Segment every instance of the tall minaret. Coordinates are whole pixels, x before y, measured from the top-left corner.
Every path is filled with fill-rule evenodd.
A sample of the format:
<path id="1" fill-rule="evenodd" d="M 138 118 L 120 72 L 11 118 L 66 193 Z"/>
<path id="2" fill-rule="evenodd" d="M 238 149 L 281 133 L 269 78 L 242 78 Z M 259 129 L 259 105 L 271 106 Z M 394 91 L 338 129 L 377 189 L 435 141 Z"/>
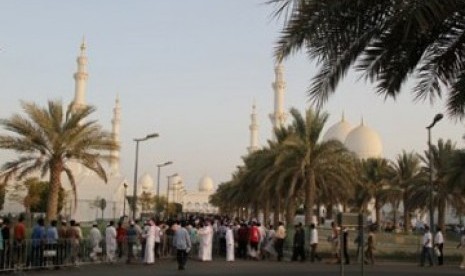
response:
<path id="1" fill-rule="evenodd" d="M 72 103 L 72 110 L 77 110 L 86 106 L 85 98 L 87 81 L 88 77 L 87 69 L 87 65 L 86 46 L 85 40 L 84 38 L 80 47 L 80 54 L 77 59 L 77 71 L 74 75 L 75 83 L 75 95 L 74 99 Z"/>
<path id="2" fill-rule="evenodd" d="M 115 102 L 115 107 L 113 108 L 112 131 L 112 137 L 114 141 L 115 141 L 117 145 L 120 145 L 120 136 L 121 116 L 121 112 L 119 96 L 117 96 Z M 111 174 L 114 175 L 119 175 L 120 173 L 120 151 L 118 148 L 117 150 L 113 150 L 110 154 L 112 158 L 110 162 Z"/>
<path id="3" fill-rule="evenodd" d="M 286 83 L 283 76 L 283 67 L 281 63 L 278 63 L 275 68 L 275 82 L 271 83 L 274 91 L 274 113 L 269 114 L 273 128 L 273 137 L 275 137 L 274 130 L 276 128 L 283 127 L 287 119 L 287 115 L 284 110 L 284 94 L 286 87 Z"/>
<path id="4" fill-rule="evenodd" d="M 259 124 L 258 126 L 257 119 L 256 106 L 255 102 L 254 102 L 252 110 L 251 119 L 251 123 L 249 127 L 250 133 L 250 146 L 247 148 L 249 153 L 251 153 L 257 150 L 258 150 L 259 146 L 258 145 L 258 130 Z"/>

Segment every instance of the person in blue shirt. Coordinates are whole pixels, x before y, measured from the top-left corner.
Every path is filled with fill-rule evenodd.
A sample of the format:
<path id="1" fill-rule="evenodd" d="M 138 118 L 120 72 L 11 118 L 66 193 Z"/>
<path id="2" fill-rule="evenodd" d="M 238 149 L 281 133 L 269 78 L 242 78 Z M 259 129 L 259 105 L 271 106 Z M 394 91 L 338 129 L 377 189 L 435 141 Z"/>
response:
<path id="1" fill-rule="evenodd" d="M 33 267 L 42 267 L 44 264 L 43 252 L 44 248 L 44 243 L 46 236 L 46 234 L 44 224 L 44 219 L 40 217 L 37 221 L 37 223 L 33 228 L 31 237 L 32 243 L 30 258 L 30 262 L 27 263 L 31 263 Z"/>
<path id="2" fill-rule="evenodd" d="M 53 263 L 56 267 L 58 264 L 57 252 L 58 238 L 57 222 L 56 220 L 52 220 L 49 227 L 47 228 L 46 233 L 46 249 L 47 253 L 45 257 L 53 259 Z"/>

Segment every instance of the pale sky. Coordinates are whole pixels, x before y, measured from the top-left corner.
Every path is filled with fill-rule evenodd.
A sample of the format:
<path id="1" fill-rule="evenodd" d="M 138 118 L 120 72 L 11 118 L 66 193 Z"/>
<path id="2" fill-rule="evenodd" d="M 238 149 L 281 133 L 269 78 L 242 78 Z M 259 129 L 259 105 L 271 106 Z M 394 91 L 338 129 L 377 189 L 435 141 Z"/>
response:
<path id="1" fill-rule="evenodd" d="M 160 138 L 140 143 L 139 176 L 148 171 L 157 180 L 156 164 L 172 160 L 174 164 L 162 169 L 162 190 L 166 182 L 166 175 L 177 172 L 183 177 L 188 190 L 196 189 L 198 180 L 206 174 L 212 177 L 216 184 L 227 181 L 245 153 L 249 142 L 250 113 L 253 100 L 257 102 L 261 144 L 265 145 L 271 134 L 271 124 L 267 114 L 272 113 L 274 69 L 273 49 L 283 23 L 270 18 L 272 7 L 263 4 L 264 0 L 128 1 L 123 0 L 43 1 L 9 1 L 0 2 L 0 92 L 0 117 L 5 118 L 20 110 L 20 100 L 28 100 L 44 105 L 50 99 L 60 99 L 68 104 L 74 97 L 74 74 L 82 36 L 86 36 L 89 79 L 86 101 L 97 107 L 96 115 L 104 127 L 109 130 L 115 98 L 119 93 L 122 109 L 122 165 L 122 172 L 132 182 L 134 171 L 135 144 L 132 140 L 153 132 L 160 133 Z M 409 93 L 405 93 L 395 101 L 376 95 L 372 86 L 357 80 L 359 75 L 349 75 L 324 108 L 331 115 L 326 128 L 339 121 L 343 111 L 347 120 L 357 127 L 362 116 L 366 124 L 379 132 L 384 145 L 384 157 L 394 158 L 402 149 L 420 151 L 426 150 L 426 127 L 437 112 L 444 112 L 444 104 L 438 101 L 433 107 L 427 102 L 414 104 Z M 302 54 L 296 54 L 284 63 L 287 86 L 285 108 L 295 107 L 303 111 L 308 107 L 306 92 L 310 79 L 315 75 L 316 67 Z M 462 147 L 463 124 L 446 118 L 433 129 L 433 139 L 450 138 Z M 13 157 L 12 153 L 3 151 L 0 156 L 2 163 Z"/>

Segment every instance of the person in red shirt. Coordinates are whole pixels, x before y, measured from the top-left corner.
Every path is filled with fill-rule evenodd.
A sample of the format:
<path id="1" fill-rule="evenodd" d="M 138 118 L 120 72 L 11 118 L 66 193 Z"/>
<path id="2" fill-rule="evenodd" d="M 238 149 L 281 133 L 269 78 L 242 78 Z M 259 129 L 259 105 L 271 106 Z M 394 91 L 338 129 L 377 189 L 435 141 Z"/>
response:
<path id="1" fill-rule="evenodd" d="M 119 222 L 116 230 L 117 234 L 116 238 L 117 242 L 118 257 L 121 259 L 123 256 L 124 247 L 123 247 L 126 240 L 127 232 L 125 228 L 123 227 L 123 223 L 121 222 Z"/>
<path id="2" fill-rule="evenodd" d="M 19 265 L 24 261 L 25 251 L 25 246 L 26 228 L 24 224 L 24 217 L 20 216 L 17 223 L 14 227 L 13 232 L 14 236 L 13 247 L 14 245 L 13 251 L 14 249 L 13 261 L 15 265 Z"/>
<path id="3" fill-rule="evenodd" d="M 251 257 L 256 260 L 258 260 L 258 246 L 260 239 L 260 232 L 255 221 L 253 221 L 249 233 L 249 239 L 251 251 Z"/>

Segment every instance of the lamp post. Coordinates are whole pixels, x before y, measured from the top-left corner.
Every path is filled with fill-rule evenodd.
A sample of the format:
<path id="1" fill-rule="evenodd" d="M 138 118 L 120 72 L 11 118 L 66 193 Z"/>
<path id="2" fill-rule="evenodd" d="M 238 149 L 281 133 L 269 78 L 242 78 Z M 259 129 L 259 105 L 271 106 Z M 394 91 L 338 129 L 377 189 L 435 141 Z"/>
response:
<path id="1" fill-rule="evenodd" d="M 169 199 L 169 190 L 170 178 L 178 176 L 178 173 L 173 173 L 175 174 L 169 175 L 167 177 L 167 192 L 166 196 L 167 194 L 166 203 L 166 216 L 168 215 Z"/>
<path id="2" fill-rule="evenodd" d="M 134 141 L 136 142 L 135 157 L 134 181 L 133 186 L 134 184 L 133 199 L 132 205 L 133 213 L 133 220 L 137 219 L 136 218 L 137 195 L 137 182 L 138 164 L 139 144 L 139 142 L 148 140 L 154 138 L 159 137 L 159 133 L 152 133 L 154 134 L 149 134 L 142 138 L 135 138 Z"/>
<path id="3" fill-rule="evenodd" d="M 443 114 L 439 113 L 438 112 L 433 119 L 432 123 L 425 128 L 427 128 L 428 136 L 428 147 L 429 169 L 429 202 L 430 224 L 430 228 L 432 233 L 436 232 L 435 231 L 434 222 L 434 214 L 433 193 L 433 160 L 432 155 L 431 134 L 431 130 L 435 125 L 438 122 L 443 118 Z"/>
<path id="4" fill-rule="evenodd" d="M 123 208 L 123 220 L 126 216 L 125 211 L 126 207 L 127 191 L 128 184 L 125 181 L 123 185 L 124 187 L 124 193 Z"/>
<path id="5" fill-rule="evenodd" d="M 170 165 L 174 163 L 171 161 L 169 161 L 161 164 L 157 164 L 158 172 L 157 189 L 156 193 L 157 199 L 155 208 L 156 212 L 156 213 L 159 217 L 159 208 L 160 190 L 160 174 L 161 168 Z"/>

